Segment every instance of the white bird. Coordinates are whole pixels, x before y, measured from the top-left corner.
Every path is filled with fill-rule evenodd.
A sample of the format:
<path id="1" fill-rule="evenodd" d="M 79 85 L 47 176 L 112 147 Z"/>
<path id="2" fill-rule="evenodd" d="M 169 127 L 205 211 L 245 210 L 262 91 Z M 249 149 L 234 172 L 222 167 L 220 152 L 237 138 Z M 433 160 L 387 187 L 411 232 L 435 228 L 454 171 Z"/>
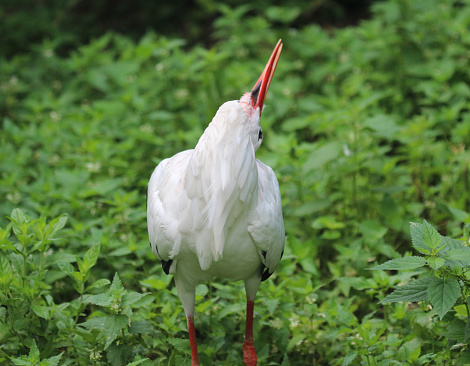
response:
<path id="1" fill-rule="evenodd" d="M 201 137 L 194 149 L 181 152 L 170 158 L 163 160 L 155 169 L 148 184 L 147 217 L 150 243 L 153 253 L 161 259 L 165 274 L 173 274 L 178 294 L 186 314 L 191 350 L 192 366 L 199 365 L 194 323 L 195 309 L 195 286 L 216 276 L 235 281 L 243 280 L 245 284 L 247 307 L 245 338 L 243 345 L 243 357 L 246 365 L 253 366 L 257 364 L 253 335 L 253 311 L 255 297 L 261 281 L 267 279 L 277 267 L 284 249 L 285 236 L 279 187 L 277 179 L 272 169 L 255 158 L 255 153 L 261 144 L 263 136 L 260 121 L 266 95 L 283 46 L 279 40 L 264 70 L 251 92 L 245 93 L 240 100 L 228 101 L 221 106 Z"/>

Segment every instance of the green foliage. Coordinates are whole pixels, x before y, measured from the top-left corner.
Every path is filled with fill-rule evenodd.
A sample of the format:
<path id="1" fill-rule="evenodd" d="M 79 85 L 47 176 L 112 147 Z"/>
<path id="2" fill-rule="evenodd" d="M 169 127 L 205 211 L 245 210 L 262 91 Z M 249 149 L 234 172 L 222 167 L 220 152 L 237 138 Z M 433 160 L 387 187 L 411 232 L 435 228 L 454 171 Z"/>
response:
<path id="1" fill-rule="evenodd" d="M 469 324 L 470 282 L 469 269 L 470 247 L 466 246 L 463 241 L 455 240 L 441 235 L 425 219 L 423 224 L 411 223 L 411 231 L 413 247 L 424 255 L 424 257 L 417 257 L 409 256 L 392 260 L 370 269 L 381 270 L 409 270 L 425 266 L 429 267 L 427 272 L 418 279 L 407 284 L 399 287 L 391 294 L 384 298 L 380 303 L 429 301 L 432 307 L 432 312 L 437 314 L 441 320 L 453 309 L 453 315 L 447 318 L 450 323 L 444 336 L 450 340 L 459 342 L 460 353 L 458 357 L 469 357 L 470 353 L 470 328 Z M 465 311 L 457 311 L 463 304 Z M 468 244 L 468 236 L 464 239 Z"/>
<path id="2" fill-rule="evenodd" d="M 47 5 L 30 0 L 3 0 L 0 4 L 0 15 L 3 19 L 0 23 L 0 56 L 10 57 L 21 52 L 28 52 L 46 38 L 53 40 L 58 52 L 63 55 L 80 45 L 111 31 L 123 34 L 135 40 L 141 37 L 150 29 L 163 35 L 188 39 L 192 43 L 197 42 L 212 43 L 215 37 L 212 24 L 219 14 L 225 14 L 227 8 L 239 6 L 260 17 L 265 17 L 271 22 L 279 27 L 297 27 L 310 22 L 332 25 L 339 24 L 354 24 L 360 19 L 368 16 L 368 9 L 373 0 L 324 1 L 313 3 L 303 0 L 278 0 L 275 7 L 269 0 L 259 0 L 255 2 L 247 0 L 226 0 L 222 3 L 215 0 L 194 1 L 188 0 L 180 0 L 171 2 L 138 0 L 130 2 L 126 0 L 47 0 Z"/>
<path id="3" fill-rule="evenodd" d="M 182 150 L 193 147 L 222 102 L 237 98 L 252 87 L 279 37 L 285 45 L 267 100 L 262 122 L 265 139 L 257 157 L 271 166 L 279 177 L 287 237 L 286 252 L 275 275 L 262 285 L 256 303 L 255 338 L 260 364 L 282 365 L 445 364 L 469 361 L 466 331 L 468 314 L 459 271 L 470 263 L 467 248 L 453 238 L 461 235 L 461 224 L 470 222 L 469 172 L 470 100 L 469 47 L 470 5 L 469 1 L 391 0 L 375 3 L 372 18 L 354 27 L 326 29 L 309 23 L 294 29 L 284 22 L 302 16 L 294 5 L 289 11 L 269 4 L 263 17 L 247 8 L 220 5 L 221 16 L 212 23 L 215 42 L 210 50 L 183 40 L 148 32 L 138 42 L 112 32 L 74 48 L 67 57 L 61 56 L 61 41 L 53 37 L 26 53 L 0 62 L 0 216 L 10 218 L 0 225 L 0 363 L 43 362 L 78 365 L 131 364 L 183 365 L 190 363 L 184 313 L 171 280 L 149 250 L 145 216 L 145 192 L 149 176 L 158 162 Z M 197 333 L 203 365 L 240 365 L 245 313 L 242 285 L 219 281 L 197 287 Z M 427 223 L 411 225 L 411 245 L 408 224 L 422 218 L 438 224 L 439 232 Z M 366 271 L 377 264 L 382 271 Z"/>
<path id="4" fill-rule="evenodd" d="M 62 349 L 66 349 L 67 364 L 89 364 L 89 356 L 94 364 L 99 364 L 101 352 L 106 352 L 108 363 L 114 365 L 124 365 L 133 355 L 130 346 L 141 333 L 148 334 L 153 329 L 146 320 L 133 320 L 132 309 L 146 303 L 142 298 L 147 295 L 124 290 L 117 274 L 107 292 L 95 295 L 87 295 L 91 290 L 109 285 L 108 279 L 99 279 L 86 288 L 85 286 L 92 269 L 96 264 L 100 253 L 100 243 L 90 247 L 83 257 L 56 251 L 51 246 L 56 241 L 62 241 L 56 235 L 65 225 L 67 220 L 66 216 L 61 216 L 48 223 L 43 216 L 35 221 L 16 208 L 11 214 L 9 226 L 1 232 L 6 233 L 12 230 L 16 239 L 12 241 L 5 234 L 1 242 L 0 265 L 0 301 L 2 305 L 0 315 L 0 328 L 2 332 L 2 346 L 0 350 L 0 361 L 10 360 L 14 365 L 58 365 L 63 355 Z M 74 288 L 80 296 L 70 301 L 57 302 L 57 285 L 66 276 L 70 276 Z M 88 320 L 82 322 L 85 311 L 90 310 L 89 304 L 97 305 L 104 308 L 107 312 L 97 310 L 91 313 Z M 118 342 L 125 342 L 126 346 L 118 347 Z M 76 263 L 79 270 L 75 271 L 72 263 Z"/>

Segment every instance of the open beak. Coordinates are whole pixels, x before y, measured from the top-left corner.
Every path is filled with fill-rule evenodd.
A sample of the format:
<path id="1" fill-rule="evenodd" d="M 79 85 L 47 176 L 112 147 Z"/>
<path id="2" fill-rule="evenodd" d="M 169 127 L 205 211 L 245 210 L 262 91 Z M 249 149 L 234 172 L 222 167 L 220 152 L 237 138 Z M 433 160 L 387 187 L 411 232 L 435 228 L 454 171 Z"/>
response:
<path id="1" fill-rule="evenodd" d="M 262 73 L 251 92 L 251 97 L 254 110 L 258 107 L 260 108 L 260 116 L 264 106 L 264 102 L 265 98 L 279 59 L 282 49 L 283 45 L 280 38 L 277 44 L 273 51 L 271 56 L 266 65 Z"/>

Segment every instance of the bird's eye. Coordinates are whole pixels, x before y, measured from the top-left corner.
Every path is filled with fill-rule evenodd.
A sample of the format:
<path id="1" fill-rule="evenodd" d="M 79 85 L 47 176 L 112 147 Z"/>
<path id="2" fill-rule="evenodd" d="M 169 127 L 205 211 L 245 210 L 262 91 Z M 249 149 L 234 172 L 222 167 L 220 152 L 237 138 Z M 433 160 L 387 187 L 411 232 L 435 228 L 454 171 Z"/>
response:
<path id="1" fill-rule="evenodd" d="M 263 133 L 261 128 L 259 131 L 258 140 L 261 140 L 263 137 Z"/>

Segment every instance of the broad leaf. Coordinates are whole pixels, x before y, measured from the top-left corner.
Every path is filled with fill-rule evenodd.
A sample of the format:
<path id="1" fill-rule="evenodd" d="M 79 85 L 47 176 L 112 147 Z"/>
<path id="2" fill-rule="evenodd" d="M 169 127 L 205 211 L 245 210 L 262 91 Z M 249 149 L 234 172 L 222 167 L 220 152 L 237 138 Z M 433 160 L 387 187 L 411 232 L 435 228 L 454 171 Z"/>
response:
<path id="1" fill-rule="evenodd" d="M 445 259 L 440 257 L 428 257 L 426 261 L 429 266 L 433 269 L 436 270 L 442 267 L 445 263 Z"/>
<path id="2" fill-rule="evenodd" d="M 123 307 L 132 304 L 136 302 L 148 294 L 143 294 L 135 292 L 131 292 L 124 294 L 122 297 L 122 301 L 121 306 Z"/>
<path id="3" fill-rule="evenodd" d="M 431 249 L 424 244 L 423 241 L 423 231 L 422 226 L 424 225 L 417 223 L 410 223 L 410 231 L 412 240 L 412 244 L 414 248 L 423 254 L 427 254 L 427 255 L 431 254 Z"/>
<path id="4" fill-rule="evenodd" d="M 456 261 L 463 264 L 463 266 L 469 266 L 470 264 L 470 248 L 464 248 L 460 249 L 452 249 L 448 251 L 445 257 L 446 260 L 455 261 Z"/>
<path id="5" fill-rule="evenodd" d="M 99 279 L 91 285 L 86 288 L 86 290 L 87 292 L 92 289 L 103 287 L 110 284 L 111 282 L 107 279 Z"/>
<path id="6" fill-rule="evenodd" d="M 103 330 L 106 336 L 106 341 L 104 349 L 108 348 L 111 344 L 119 335 L 122 329 L 126 327 L 129 323 L 129 319 L 127 316 L 120 314 L 113 314 L 115 315 L 110 315 L 106 318 Z"/>
<path id="7" fill-rule="evenodd" d="M 91 295 L 84 297 L 84 301 L 97 305 L 105 307 L 110 306 L 113 299 L 111 295 L 108 292 L 96 295 Z"/>
<path id="8" fill-rule="evenodd" d="M 120 279 L 116 271 L 110 290 L 112 292 L 123 292 L 124 290 L 124 288 Z"/>
<path id="9" fill-rule="evenodd" d="M 144 362 L 151 361 L 150 359 L 146 358 L 142 359 L 141 359 L 130 363 L 125 366 L 136 366 Z"/>
<path id="10" fill-rule="evenodd" d="M 132 347 L 127 344 L 119 344 L 113 343 L 108 348 L 106 353 L 107 357 L 108 365 L 113 366 L 120 366 L 125 365 L 132 355 Z"/>
<path id="11" fill-rule="evenodd" d="M 430 284 L 433 281 L 434 277 L 425 277 L 420 279 L 416 280 L 398 288 L 391 294 L 385 298 L 379 303 L 405 302 L 415 302 L 428 299 L 428 293 L 427 291 Z"/>
<path id="12" fill-rule="evenodd" d="M 98 243 L 94 245 L 85 253 L 83 260 L 83 264 L 81 270 L 82 274 L 84 274 L 95 265 L 97 260 L 100 253 L 100 243 Z"/>
<path id="13" fill-rule="evenodd" d="M 348 353 L 344 358 L 342 365 L 343 366 L 347 366 L 355 359 L 358 354 L 358 352 L 348 352 Z"/>
<path id="14" fill-rule="evenodd" d="M 467 321 L 465 326 L 465 330 L 464 334 L 465 334 L 464 338 L 464 342 L 467 343 L 470 338 L 470 319 L 467 318 Z"/>
<path id="15" fill-rule="evenodd" d="M 170 338 L 166 340 L 169 343 L 175 348 L 180 351 L 185 352 L 189 351 L 190 350 L 190 346 L 189 339 Z"/>
<path id="16" fill-rule="evenodd" d="M 438 250 L 442 243 L 442 237 L 435 228 L 431 225 L 430 225 L 425 219 L 422 227 L 423 237 L 423 244 L 428 247 L 432 249 L 434 251 L 440 251 Z"/>
<path id="17" fill-rule="evenodd" d="M 45 365 L 50 366 L 55 366 L 59 365 L 59 362 L 63 354 L 63 353 L 60 354 L 56 356 L 53 356 L 47 359 L 46 359 L 41 362 L 41 366 L 43 363 L 44 362 L 46 362 Z"/>
<path id="18" fill-rule="evenodd" d="M 0 285 L 6 285 L 8 286 L 11 281 L 12 276 L 13 272 L 11 264 L 7 257 L 0 252 Z"/>
<path id="19" fill-rule="evenodd" d="M 50 318 L 50 307 L 38 305 L 32 305 L 31 308 L 36 315 L 47 320 L 51 319 Z"/>
<path id="20" fill-rule="evenodd" d="M 51 236 L 52 236 L 58 231 L 64 227 L 68 219 L 68 217 L 67 215 L 63 215 L 59 217 L 58 217 L 49 223 L 49 230 L 48 235 Z"/>
<path id="21" fill-rule="evenodd" d="M 427 261 L 422 257 L 414 256 L 405 257 L 401 258 L 393 259 L 369 269 L 373 270 L 409 270 L 419 268 L 425 265 Z"/>
<path id="22" fill-rule="evenodd" d="M 429 285 L 427 292 L 431 303 L 434 309 L 438 314 L 441 319 L 454 305 L 456 301 L 460 295 L 460 288 L 459 284 L 457 280 L 452 278 L 450 279 L 444 279 L 433 277 L 433 281 Z"/>
<path id="23" fill-rule="evenodd" d="M 73 277 L 73 273 L 74 269 L 72 265 L 67 261 L 58 260 L 56 264 L 60 269 L 63 272 L 72 277 Z"/>
<path id="24" fill-rule="evenodd" d="M 444 335 L 446 338 L 459 342 L 464 342 L 465 340 L 466 323 L 459 319 L 456 319 L 450 323 L 445 332 Z"/>
<path id="25" fill-rule="evenodd" d="M 153 328 L 152 324 L 149 321 L 143 320 L 139 321 L 132 321 L 130 326 L 129 329 L 129 333 L 132 334 L 149 334 L 152 332 Z"/>

